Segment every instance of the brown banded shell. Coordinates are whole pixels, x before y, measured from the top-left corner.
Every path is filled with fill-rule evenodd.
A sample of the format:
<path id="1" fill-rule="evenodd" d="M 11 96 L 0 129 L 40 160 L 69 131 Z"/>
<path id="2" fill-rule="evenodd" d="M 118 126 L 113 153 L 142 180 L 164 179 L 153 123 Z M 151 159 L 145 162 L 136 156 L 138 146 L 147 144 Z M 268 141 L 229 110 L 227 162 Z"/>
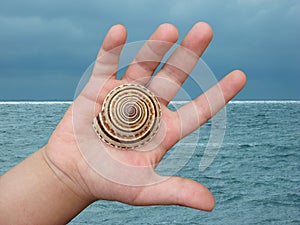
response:
<path id="1" fill-rule="evenodd" d="M 98 136 L 106 143 L 117 148 L 130 149 L 139 147 L 149 142 L 156 133 L 159 127 L 161 118 L 161 108 L 159 102 L 152 92 L 143 86 L 135 84 L 124 84 L 113 89 L 106 97 L 103 103 L 101 111 L 98 116 L 94 118 L 93 125 Z"/>

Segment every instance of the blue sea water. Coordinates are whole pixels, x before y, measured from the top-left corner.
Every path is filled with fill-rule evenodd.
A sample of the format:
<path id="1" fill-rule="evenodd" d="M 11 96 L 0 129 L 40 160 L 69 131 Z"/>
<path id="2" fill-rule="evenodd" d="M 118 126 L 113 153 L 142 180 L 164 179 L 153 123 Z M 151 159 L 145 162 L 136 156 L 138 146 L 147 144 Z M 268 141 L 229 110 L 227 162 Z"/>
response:
<path id="1" fill-rule="evenodd" d="M 232 102 L 226 107 L 227 117 L 226 132 L 222 146 L 212 165 L 201 173 L 198 168 L 209 134 L 211 123 L 209 122 L 200 129 L 200 139 L 196 146 L 196 150 L 188 162 L 177 174 L 200 182 L 207 186 L 215 196 L 216 206 L 213 212 L 209 213 L 178 206 L 165 206 L 135 207 L 115 202 L 99 201 L 90 206 L 68 224 L 70 225 L 91 224 L 204 224 L 300 224 L 300 101 L 275 101 L 271 102 Z M 67 102 L 46 103 L 42 102 L 28 102 L 18 103 L 0 102 L 0 176 L 12 167 L 45 144 L 69 105 Z"/>

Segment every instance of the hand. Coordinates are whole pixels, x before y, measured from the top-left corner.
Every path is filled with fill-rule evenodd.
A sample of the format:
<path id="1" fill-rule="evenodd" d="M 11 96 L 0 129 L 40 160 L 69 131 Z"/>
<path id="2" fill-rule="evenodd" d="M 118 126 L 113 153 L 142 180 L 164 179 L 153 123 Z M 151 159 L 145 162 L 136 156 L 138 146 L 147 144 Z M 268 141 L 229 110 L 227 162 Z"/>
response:
<path id="1" fill-rule="evenodd" d="M 177 92 L 179 87 L 189 75 L 171 65 L 165 65 L 154 78 L 148 88 L 159 97 L 162 108 L 162 126 L 158 132 L 163 132 L 164 139 L 157 141 L 161 144 L 150 151 L 121 151 L 97 143 L 89 149 L 79 149 L 76 130 L 81 130 L 85 137 L 87 143 L 94 143 L 96 134 L 90 134 L 92 118 L 99 113 L 101 105 L 107 93 L 115 87 L 125 83 L 136 82 L 145 85 L 150 79 L 159 62 L 135 62 L 139 59 L 155 59 L 160 60 L 172 45 L 165 45 L 161 46 L 151 45 L 151 41 L 145 44 L 137 55 L 135 61 L 129 67 L 121 80 L 116 80 L 116 72 L 118 68 L 118 62 L 123 45 L 126 40 L 126 29 L 121 25 L 115 25 L 109 31 L 98 54 L 92 75 L 88 83 L 82 92 L 70 107 L 54 132 L 44 150 L 47 161 L 51 167 L 64 183 L 81 198 L 93 201 L 100 199 L 105 200 L 114 200 L 134 205 L 160 205 L 175 204 L 208 211 L 212 210 L 214 206 L 213 196 L 207 188 L 196 182 L 188 179 L 177 177 L 171 177 L 151 185 L 137 186 L 124 185 L 105 178 L 95 171 L 84 158 L 80 151 L 95 151 L 91 148 L 96 148 L 99 154 L 97 163 L 102 164 L 101 157 L 107 154 L 119 162 L 133 167 L 146 166 L 147 170 L 138 175 L 136 179 L 141 179 L 143 175 L 150 179 L 161 176 L 155 174 L 154 169 L 169 149 L 183 137 L 187 135 L 207 121 L 241 90 L 246 80 L 245 75 L 240 71 L 233 71 L 219 82 L 216 86 L 175 112 L 168 110 L 167 105 Z M 186 58 L 185 52 L 178 48 L 167 61 L 178 65 L 183 60 L 189 61 L 186 70 L 190 72 L 208 45 L 212 37 L 212 29 L 205 23 L 197 23 L 189 32 L 182 41 L 181 46 L 193 52 L 197 57 Z M 178 34 L 176 28 L 169 24 L 160 25 L 149 39 L 172 43 L 177 42 Z M 123 175 L 124 179 L 129 178 L 135 180 L 134 173 L 125 175 L 121 168 L 115 167 L 114 173 Z M 209 102 L 209 98 L 217 92 L 221 92 L 223 97 L 213 103 Z M 76 118 L 81 120 L 79 125 L 74 126 L 74 113 L 76 113 Z M 189 117 L 181 117 L 188 112 Z M 100 87 L 102 91 L 99 96 Z"/>
<path id="2" fill-rule="evenodd" d="M 162 119 L 160 128 L 154 138 L 147 144 L 140 149 L 132 151 L 123 151 L 115 149 L 99 141 L 92 127 L 93 118 L 99 113 L 102 102 L 109 91 L 123 83 L 138 83 L 144 85 L 149 81 L 152 74 L 167 51 L 177 40 L 178 36 L 176 28 L 172 25 L 166 24 L 160 26 L 141 49 L 121 80 L 116 80 L 115 76 L 121 51 L 126 38 L 126 32 L 124 26 L 118 25 L 111 28 L 107 35 L 99 52 L 91 78 L 83 90 L 70 107 L 52 135 L 47 145 L 27 158 L 3 175 L 0 180 L 0 222 L 7 224 L 65 224 L 73 218 L 82 210 L 94 201 L 99 200 L 114 200 L 135 205 L 157 205 L 175 204 L 208 211 L 212 210 L 214 206 L 214 200 L 212 195 L 206 187 L 194 181 L 178 177 L 165 177 L 157 175 L 154 170 L 165 154 L 176 142 L 196 129 L 217 113 L 220 109 L 242 89 L 246 81 L 245 75 L 240 71 L 233 71 L 216 85 L 194 100 L 174 112 L 167 109 L 168 103 L 176 94 L 182 84 L 211 40 L 212 36 L 211 28 L 205 23 L 197 23 L 186 36 L 179 47 L 169 58 L 167 62 L 152 80 L 148 87 L 159 99 L 162 109 Z"/>

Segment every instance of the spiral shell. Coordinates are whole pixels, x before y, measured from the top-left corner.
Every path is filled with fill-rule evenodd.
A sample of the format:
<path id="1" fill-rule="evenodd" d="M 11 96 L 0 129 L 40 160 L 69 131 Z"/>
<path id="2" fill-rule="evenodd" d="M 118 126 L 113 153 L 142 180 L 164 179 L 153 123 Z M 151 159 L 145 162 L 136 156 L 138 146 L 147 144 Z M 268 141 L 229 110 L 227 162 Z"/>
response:
<path id="1" fill-rule="evenodd" d="M 148 143 L 155 134 L 156 134 L 160 124 L 161 116 L 161 108 L 158 100 L 148 89 L 143 86 L 135 84 L 124 84 L 113 89 L 106 97 L 103 103 L 101 111 L 98 116 L 94 118 L 93 125 L 96 132 L 101 139 L 108 144 L 117 148 L 128 149 L 136 148 Z"/>

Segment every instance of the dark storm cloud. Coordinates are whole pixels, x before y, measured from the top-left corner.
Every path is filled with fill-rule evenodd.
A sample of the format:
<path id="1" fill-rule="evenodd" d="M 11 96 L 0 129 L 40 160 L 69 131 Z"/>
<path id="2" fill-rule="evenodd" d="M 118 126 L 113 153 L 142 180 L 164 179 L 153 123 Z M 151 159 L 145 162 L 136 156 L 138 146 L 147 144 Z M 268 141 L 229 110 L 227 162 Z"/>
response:
<path id="1" fill-rule="evenodd" d="M 183 1 L 179 0 L 169 1 L 154 0 L 150 1 L 106 1 L 94 0 L 84 1 L 30 0 L 24 1 L 9 0 L 0 2 L 0 99 L 71 99 L 78 80 L 85 69 L 94 58 L 105 34 L 111 25 L 118 23 L 124 24 L 128 30 L 128 41 L 145 40 L 159 24 L 166 22 L 173 23 L 178 27 L 181 39 L 191 26 L 198 21 L 205 21 L 211 24 L 214 30 L 214 40 L 203 57 L 215 73 L 218 78 L 235 68 L 243 69 L 248 75 L 248 84 L 245 90 L 238 97 L 245 99 L 299 99 L 298 86 L 300 80 L 299 53 L 300 45 L 298 40 L 300 36 L 299 26 L 300 4 L 296 1 L 265 0 L 243 1 L 234 0 L 224 1 L 201 1 L 197 0 Z"/>

